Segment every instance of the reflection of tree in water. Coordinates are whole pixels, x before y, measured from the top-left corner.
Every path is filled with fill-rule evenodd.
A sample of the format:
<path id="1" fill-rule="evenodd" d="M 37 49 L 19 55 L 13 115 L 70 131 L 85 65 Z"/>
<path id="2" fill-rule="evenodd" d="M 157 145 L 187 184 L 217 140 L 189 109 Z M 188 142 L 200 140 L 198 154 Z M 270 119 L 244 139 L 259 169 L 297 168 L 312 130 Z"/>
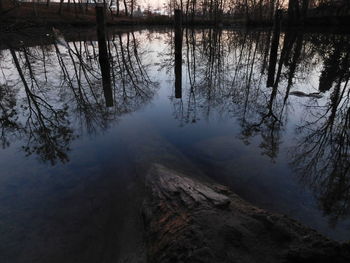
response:
<path id="1" fill-rule="evenodd" d="M 113 80 L 115 83 L 115 96 L 118 98 L 117 103 L 121 112 L 130 112 L 135 110 L 146 103 L 153 97 L 155 90 L 155 84 L 150 79 L 147 72 L 148 66 L 143 62 L 141 58 L 146 55 L 147 51 L 139 48 L 140 42 L 135 36 L 133 32 L 129 33 L 126 33 L 124 39 L 121 34 L 118 35 L 118 39 L 114 39 L 110 48 L 111 55 L 112 53 L 112 65 L 116 70 L 113 74 Z"/>
<path id="2" fill-rule="evenodd" d="M 341 217 L 345 215 L 349 212 L 350 204 L 350 88 L 348 84 L 350 77 L 350 56 L 349 49 L 347 45 L 340 47 L 337 43 L 335 48 L 331 54 L 326 54 L 325 65 L 320 78 L 330 75 L 331 80 L 321 80 L 330 84 L 331 93 L 329 101 L 324 106 L 316 105 L 314 108 L 308 107 L 307 117 L 304 124 L 299 127 L 300 140 L 294 150 L 292 165 L 300 175 L 302 180 L 312 187 L 315 191 L 325 214 L 330 215 L 333 224 Z M 334 75 L 334 67 L 327 63 L 336 60 L 330 58 L 337 53 L 337 70 L 338 74 Z"/>
<path id="3" fill-rule="evenodd" d="M 237 117 L 241 127 L 241 139 L 248 145 L 254 136 L 260 136 L 262 152 L 273 160 L 277 157 L 281 140 L 281 131 L 286 123 L 288 114 L 291 110 L 289 100 L 293 85 L 297 82 L 306 80 L 310 74 L 319 64 L 316 59 L 322 59 L 327 67 L 327 60 L 321 57 L 326 55 L 325 47 L 319 47 L 312 36 L 306 43 L 303 32 L 289 31 L 276 38 L 277 48 L 276 53 L 272 53 L 273 49 L 272 42 L 272 33 L 264 31 L 224 31 L 217 29 L 205 29 L 197 31 L 185 29 L 184 42 L 185 66 L 190 86 L 186 92 L 187 98 L 180 101 L 173 100 L 176 118 L 183 124 L 195 122 L 200 119 L 198 112 L 206 119 L 210 118 L 211 113 L 218 114 L 222 117 Z M 269 89 L 265 86 L 267 74 L 270 76 Z M 165 60 L 168 67 L 173 66 Z"/>
<path id="4" fill-rule="evenodd" d="M 293 114 L 293 106 L 290 102 L 292 95 L 308 97 L 305 111 L 313 118 L 299 129 L 299 144 L 294 150 L 294 166 L 303 179 L 315 189 L 324 211 L 335 219 L 344 214 L 349 207 L 350 187 L 349 146 L 350 118 L 348 81 L 350 76 L 348 38 L 344 36 L 328 36 L 324 39 L 319 39 L 320 34 L 303 34 L 302 32 L 290 31 L 281 35 L 275 57 L 271 58 L 271 32 L 230 32 L 211 29 L 199 31 L 186 30 L 184 37 L 185 68 L 190 85 L 185 93 L 188 96 L 180 100 L 174 100 L 175 115 L 183 125 L 199 120 L 198 112 L 208 119 L 211 113 L 214 117 L 234 117 L 238 119 L 241 129 L 240 138 L 248 145 L 253 137 L 260 136 L 260 147 L 263 153 L 273 160 L 277 158 L 284 127 L 287 123 L 289 114 Z M 309 76 L 316 71 L 321 71 L 319 82 L 319 92 L 331 91 L 330 98 L 325 93 L 326 106 L 321 107 L 316 98 L 310 87 L 305 87 Z M 266 87 L 266 74 L 272 74 L 272 83 L 270 87 Z M 294 91 L 302 81 L 304 90 Z M 272 68 L 274 72 L 267 72 Z M 277 64 L 269 67 L 271 63 Z"/>
<path id="5" fill-rule="evenodd" d="M 284 35 L 279 58 L 277 53 L 272 54 L 273 47 L 271 46 L 269 66 L 268 78 L 268 82 L 267 86 L 270 86 L 271 91 L 269 95 L 265 93 L 265 101 L 260 104 L 258 112 L 258 118 L 252 121 L 245 119 L 245 114 L 241 120 L 242 132 L 242 137 L 244 141 L 248 142 L 250 137 L 254 136 L 259 133 L 261 137 L 261 142 L 260 146 L 263 150 L 263 154 L 269 156 L 272 160 L 276 160 L 279 150 L 279 146 L 281 143 L 281 130 L 287 121 L 288 101 L 290 90 L 293 84 L 293 79 L 295 75 L 298 62 L 300 61 L 300 57 L 303 40 L 303 35 L 292 31 L 287 31 Z M 267 62 L 262 64 L 262 71 L 264 73 Z M 285 87 L 281 87 L 280 82 L 284 81 Z M 264 93 L 261 91 L 257 93 L 257 97 Z M 277 39 L 277 48 L 280 41 Z M 251 104 L 254 108 L 254 103 Z"/>
<path id="6" fill-rule="evenodd" d="M 16 131 L 20 130 L 20 126 L 19 126 L 17 113 L 15 108 L 16 104 L 15 91 L 10 87 L 5 85 L 1 86 L 0 84 L 0 129 L 1 127 L 0 134 L 0 139 L 1 147 L 4 148 L 8 147 L 10 144 L 10 138 L 8 136 Z"/>
<path id="7" fill-rule="evenodd" d="M 335 37 L 330 46 L 329 44 L 326 51 L 325 49 L 324 67 L 321 73 L 319 84 L 319 91 L 324 92 L 330 90 L 335 82 L 346 73 L 346 68 L 344 68 L 344 56 L 347 56 L 348 42 L 349 39 L 344 37 Z"/>
<path id="8" fill-rule="evenodd" d="M 69 145 L 73 137 L 73 131 L 68 127 L 69 123 L 67 116 L 67 107 L 57 109 L 41 97 L 35 94 L 28 84 L 17 55 L 14 49 L 10 48 L 11 55 L 23 85 L 26 98 L 26 106 L 23 107 L 26 111 L 23 129 L 26 136 L 26 144 L 23 148 L 27 155 L 36 154 L 43 161 L 50 161 L 53 165 L 58 160 L 64 162 L 68 161 L 67 151 L 69 151 Z M 35 79 L 31 66 L 27 66 L 29 62 L 26 58 L 26 64 L 22 65 L 29 68 L 29 74 L 33 88 L 33 79 Z M 27 51 L 25 48 L 23 52 L 27 58 Z"/>
<path id="9" fill-rule="evenodd" d="M 236 116 L 240 121 L 242 129 L 242 139 L 248 144 L 251 137 L 260 134 L 263 139 L 261 146 L 266 154 L 274 159 L 279 143 L 278 132 L 281 122 L 281 113 L 275 113 L 277 107 L 284 109 L 280 99 L 276 101 L 278 82 L 271 90 L 263 86 L 264 75 L 259 72 L 266 72 L 271 33 L 267 32 L 224 31 L 217 29 L 209 29 L 198 32 L 186 29 L 185 38 L 186 69 L 191 88 L 187 91 L 187 99 L 181 102 L 181 108 L 176 101 L 176 115 L 183 123 L 196 122 L 199 118 L 198 113 L 202 112 L 204 118 L 209 120 L 211 113 L 218 114 L 222 117 L 229 117 Z M 281 63 L 277 74 L 279 79 L 283 68 Z"/>
<path id="10" fill-rule="evenodd" d="M 134 33 L 115 35 L 112 40 L 107 42 L 109 55 L 108 60 L 113 70 L 111 71 L 113 94 L 115 102 L 113 108 L 106 108 L 103 94 L 101 74 L 98 58 L 98 47 L 96 43 L 91 41 L 79 41 L 70 43 L 66 46 L 55 44 L 49 48 L 36 47 L 32 48 L 21 48 L 17 51 L 11 48 L 7 51 L 7 61 L 5 71 L 10 72 L 12 76 L 11 80 L 6 80 L 3 76 L 0 88 L 1 96 L 0 101 L 1 141 L 4 147 L 10 144 L 10 137 L 18 137 L 25 141 L 24 151 L 29 155 L 35 154 L 43 161 L 48 161 L 54 164 L 58 161 L 64 162 L 68 161 L 69 146 L 73 139 L 86 130 L 89 133 L 96 133 L 109 127 L 110 123 L 116 121 L 120 115 L 134 111 L 149 101 L 153 97 L 155 90 L 155 83 L 151 82 L 146 71 L 147 67 L 142 60 L 143 54 L 138 40 Z M 21 90 L 17 95 L 14 90 Z"/>

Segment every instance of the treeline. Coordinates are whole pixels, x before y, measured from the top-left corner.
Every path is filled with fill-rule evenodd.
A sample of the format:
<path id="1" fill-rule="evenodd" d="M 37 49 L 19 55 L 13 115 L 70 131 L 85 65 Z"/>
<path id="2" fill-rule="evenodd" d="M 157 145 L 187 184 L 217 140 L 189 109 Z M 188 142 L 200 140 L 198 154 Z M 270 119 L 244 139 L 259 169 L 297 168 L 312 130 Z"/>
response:
<path id="1" fill-rule="evenodd" d="M 39 7 L 45 7 L 52 9 L 57 9 L 58 14 L 61 14 L 65 11 L 72 12 L 78 14 L 88 14 L 90 10 L 94 9 L 95 5 L 99 3 L 104 5 L 107 11 L 108 12 L 116 16 L 128 16 L 133 17 L 134 12 L 138 6 L 137 0 L 103 0 L 102 2 L 95 0 L 61 0 L 58 2 L 54 2 L 50 0 L 0 0 L 0 11 L 18 6 L 28 6 L 32 5 L 34 10 Z"/>
<path id="2" fill-rule="evenodd" d="M 187 20 L 197 17 L 205 17 L 211 20 L 216 20 L 218 21 L 224 17 L 232 17 L 237 19 L 241 19 L 248 23 L 272 23 L 277 10 L 282 10 L 287 21 L 291 24 L 303 24 L 305 21 L 309 10 L 326 10 L 333 15 L 349 15 L 350 3 L 348 0 L 169 0 L 167 4 L 168 13 L 175 9 L 179 9 L 183 11 L 184 15 Z"/>
<path id="3" fill-rule="evenodd" d="M 350 1 L 346 0 L 169 0 L 161 9 L 152 14 L 156 16 L 163 16 L 168 15 L 168 20 L 171 21 L 175 9 L 181 10 L 183 14 L 184 23 L 221 23 L 226 24 L 230 23 L 263 24 L 272 24 L 277 10 L 281 10 L 283 20 L 286 24 L 297 25 L 308 23 L 310 19 L 318 18 L 319 23 L 325 17 L 330 17 L 335 18 L 340 17 L 344 18 L 338 24 L 346 23 L 347 18 L 350 16 Z M 0 0 L 0 10 L 12 8 L 15 6 L 32 7 L 35 16 L 41 15 L 37 10 L 49 10 L 60 15 L 67 14 L 74 14 L 76 17 L 81 16 L 95 16 L 94 6 L 99 2 L 96 0 L 61 0 L 58 2 L 52 2 L 52 0 L 27 0 L 23 1 L 17 0 Z M 146 16 L 150 16 L 152 13 L 150 4 L 142 11 L 139 6 L 141 3 L 137 0 L 104 0 L 100 4 L 104 5 L 107 13 L 111 18 L 116 17 L 124 17 L 133 18 Z M 335 20 L 330 20 L 331 24 Z M 329 20 L 325 20 L 327 24 Z"/>
<path id="4" fill-rule="evenodd" d="M 134 11 L 136 10 L 137 6 L 137 0 L 103 0 L 102 3 L 109 12 L 112 13 L 117 16 L 121 16 L 121 15 L 133 17 Z M 86 11 L 90 5 L 94 7 L 97 4 L 102 2 L 95 0 L 60 0 L 60 9 L 61 11 L 65 3 L 69 7 L 73 1 L 73 5 L 85 6 Z M 49 1 L 51 0 L 46 0 Z"/>

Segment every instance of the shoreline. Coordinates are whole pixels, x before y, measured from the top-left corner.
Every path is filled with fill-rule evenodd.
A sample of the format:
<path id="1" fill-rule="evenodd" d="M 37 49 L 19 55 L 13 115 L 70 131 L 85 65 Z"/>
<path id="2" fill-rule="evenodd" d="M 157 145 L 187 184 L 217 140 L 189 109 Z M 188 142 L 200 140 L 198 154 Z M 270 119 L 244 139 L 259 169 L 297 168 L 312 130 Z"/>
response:
<path id="1" fill-rule="evenodd" d="M 55 28 L 59 29 L 63 34 L 67 42 L 85 39 L 88 40 L 97 40 L 96 29 L 96 24 L 81 27 L 77 26 L 72 26 L 68 24 L 59 24 L 50 26 L 46 25 L 22 28 L 18 30 L 9 32 L 0 32 L 0 50 L 9 48 L 7 46 L 8 42 L 13 48 L 19 48 L 24 45 L 26 46 L 47 45 L 53 44 L 55 42 L 52 29 Z M 125 25 L 121 26 L 108 24 L 107 29 L 107 34 L 111 37 L 112 35 L 126 32 L 144 30 L 173 30 L 173 26 L 167 25 L 149 25 L 145 24 Z M 293 31 L 299 30 L 300 33 L 313 33 L 334 34 L 350 34 L 350 28 L 342 28 L 328 27 L 324 28 L 320 27 L 305 27 L 301 30 L 297 28 L 282 28 L 282 32 Z M 225 26 L 220 27 L 219 30 L 242 30 L 247 31 L 254 30 L 269 31 L 273 29 L 267 27 L 255 27 L 238 25 L 229 27 Z M 192 30 L 201 29 L 205 29 L 216 28 L 212 26 L 196 26 L 194 27 L 184 27 L 184 30 L 188 29 Z"/>
<path id="2" fill-rule="evenodd" d="M 146 195 L 142 210 L 142 215 L 145 233 L 147 257 L 150 262 L 265 262 L 273 263 L 292 262 L 333 262 L 344 263 L 350 261 L 350 242 L 341 243 L 328 238 L 316 231 L 283 214 L 273 213 L 257 207 L 242 199 L 228 188 L 215 182 L 207 181 L 196 176 L 180 172 L 160 164 L 154 163 L 146 174 L 145 184 L 146 190 Z"/>
<path id="3" fill-rule="evenodd" d="M 80 14 L 75 14 L 67 10 L 60 15 L 55 9 L 42 7 L 36 11 L 36 16 L 31 8 L 24 6 L 19 6 L 4 10 L 0 16 L 0 33 L 17 32 L 34 28 L 50 28 L 54 27 L 61 28 L 91 28 L 96 26 L 96 19 L 94 13 Z M 272 21 L 264 21 L 246 20 L 242 18 L 232 17 L 224 17 L 217 20 L 211 20 L 205 17 L 195 17 L 193 21 L 192 18 L 184 17 L 182 23 L 184 27 L 209 27 L 230 28 L 234 27 L 247 28 L 272 28 Z M 340 16 L 338 17 L 326 16 L 320 17 L 309 17 L 303 25 L 296 25 L 288 26 L 286 17 L 282 18 L 281 22 L 284 29 L 301 30 L 315 30 L 319 29 L 332 31 L 350 32 L 349 24 L 350 22 L 350 16 Z M 160 26 L 173 27 L 174 23 L 173 18 L 165 15 L 159 15 L 139 17 L 113 16 L 107 13 L 106 18 L 106 25 L 109 27 L 137 27 L 141 26 L 148 27 Z"/>

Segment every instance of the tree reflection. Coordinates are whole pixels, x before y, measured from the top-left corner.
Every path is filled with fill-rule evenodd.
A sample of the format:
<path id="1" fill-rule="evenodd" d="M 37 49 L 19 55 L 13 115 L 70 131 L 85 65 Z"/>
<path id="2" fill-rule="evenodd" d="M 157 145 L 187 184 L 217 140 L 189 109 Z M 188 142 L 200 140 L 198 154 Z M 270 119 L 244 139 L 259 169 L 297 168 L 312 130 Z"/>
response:
<path id="1" fill-rule="evenodd" d="M 265 89 L 262 85 L 264 77 L 261 73 L 256 75 L 256 71 L 265 72 L 267 57 L 266 51 L 270 48 L 270 32 L 226 31 L 216 28 L 197 31 L 186 29 L 185 38 L 186 68 L 190 86 L 187 93 L 188 98 L 181 102 L 174 102 L 175 115 L 183 125 L 187 123 L 193 123 L 200 119 L 198 113 L 202 113 L 204 119 L 209 119 L 212 114 L 219 114 L 223 117 L 237 117 L 240 121 L 242 129 L 241 138 L 248 144 L 251 137 L 260 134 L 264 141 L 260 144 L 264 153 L 274 159 L 279 145 L 278 132 L 281 125 L 281 114 L 277 108 L 282 106 L 280 102 L 275 100 L 277 94 L 278 80 L 271 91 Z M 281 74 L 281 64 L 278 72 Z M 263 60 L 263 64 L 258 63 Z"/>
<path id="2" fill-rule="evenodd" d="M 18 122 L 18 118 L 17 113 L 15 108 L 16 104 L 16 92 L 8 86 L 4 85 L 0 85 L 0 126 L 1 130 L 0 135 L 0 139 L 1 147 L 4 148 L 8 147 L 10 144 L 10 139 L 8 136 L 21 129 L 20 125 Z"/>
<path id="3" fill-rule="evenodd" d="M 343 64 L 343 57 L 346 52 L 347 47 L 348 43 L 346 38 L 343 37 L 338 39 L 334 39 L 332 44 L 328 51 L 325 55 L 324 63 L 324 67 L 321 73 L 319 84 L 319 91 L 324 92 L 330 90 L 339 77 L 345 74 L 342 71 L 346 70 Z"/>
<path id="4" fill-rule="evenodd" d="M 94 134 L 106 129 L 123 114 L 134 111 L 149 102 L 153 96 L 157 86 L 149 77 L 147 73 L 147 65 L 143 59 L 143 51 L 134 32 L 130 32 L 126 34 L 115 34 L 112 40 L 107 40 L 107 57 L 105 61 L 111 65 L 112 90 L 114 101 L 113 106 L 109 108 L 106 107 L 99 57 L 98 46 L 95 41 L 75 41 L 61 45 L 59 40 L 49 47 L 20 47 L 15 49 L 10 44 L 8 49 L 1 53 L 6 61 L 0 67 L 7 79 L 3 77 L 0 86 L 0 113 L 1 143 L 3 147 L 9 146 L 13 138 L 19 138 L 24 144 L 21 148 L 29 155 L 34 155 L 44 162 L 48 162 L 52 164 L 69 161 L 70 146 L 73 140 L 84 133 Z"/>
<path id="5" fill-rule="evenodd" d="M 194 30 L 186 27 L 183 32 L 181 53 L 177 49 L 177 65 L 181 65 L 183 82 L 181 99 L 175 99 L 175 88 L 171 88 L 174 94 L 171 98 L 175 117 L 181 125 L 193 125 L 202 120 L 219 119 L 236 120 L 239 125 L 239 138 L 247 145 L 257 141 L 262 154 L 274 162 L 278 157 L 283 140 L 286 126 L 292 122 L 290 117 L 296 111 L 295 100 L 303 103 L 298 110 L 304 111 L 303 119 L 296 135 L 297 146 L 293 150 L 293 166 L 302 179 L 315 190 L 324 211 L 336 219 L 347 213 L 349 205 L 349 124 L 350 120 L 349 105 L 349 50 L 347 36 L 331 35 L 324 38 L 320 35 L 293 31 L 283 32 L 271 48 L 273 32 L 267 31 L 229 31 L 216 28 Z M 135 111 L 152 100 L 158 85 L 150 79 L 151 61 L 146 61 L 148 51 L 142 43 L 160 37 L 169 47 L 161 52 L 157 51 L 158 59 L 162 61 L 158 69 L 168 74 L 175 74 L 175 42 L 172 32 L 141 34 L 137 32 L 117 32 L 106 39 L 107 60 L 110 65 L 113 106 L 106 108 L 106 99 L 103 88 L 98 45 L 95 40 L 74 41 L 62 46 L 58 41 L 49 46 L 10 48 L 1 53 L 0 69 L 3 76 L 0 85 L 0 138 L 2 147 L 7 147 L 15 138 L 25 142 L 23 149 L 29 154 L 36 154 L 41 160 L 53 163 L 68 161 L 69 146 L 75 138 L 86 133 L 93 135 L 105 130 L 124 114 Z M 316 71 L 321 77 L 316 80 L 309 76 L 315 76 Z M 318 90 L 322 96 L 312 96 Z"/>
<path id="6" fill-rule="evenodd" d="M 254 137 L 259 137 L 259 145 L 262 154 L 268 156 L 273 162 L 277 159 L 285 127 L 294 111 L 293 95 L 308 98 L 303 106 L 305 122 L 298 130 L 297 136 L 298 144 L 293 150 L 293 166 L 304 182 L 311 186 L 319 198 L 323 211 L 332 217 L 333 222 L 347 213 L 350 205 L 350 156 L 349 152 L 350 142 L 350 107 L 348 82 L 350 77 L 349 66 L 350 66 L 348 40 L 347 36 L 331 35 L 321 40 L 318 34 L 305 34 L 299 31 L 289 31 L 282 34 L 279 40 L 275 38 L 273 49 L 272 33 L 267 31 L 223 31 L 219 29 L 208 29 L 196 30 L 186 29 L 184 36 L 185 69 L 189 84 L 181 101 L 172 100 L 174 107 L 174 115 L 179 121 L 181 126 L 194 123 L 201 119 L 220 118 L 236 118 L 241 128 L 239 137 L 248 145 Z M 308 83 L 310 72 L 321 71 L 318 88 L 319 92 L 329 92 L 330 95 L 313 92 L 312 88 L 303 86 L 304 90 L 300 90 L 300 84 Z M 164 59 L 163 67 L 170 67 L 168 60 Z"/>
<path id="7" fill-rule="evenodd" d="M 13 48 L 10 47 L 10 51 L 15 65 L 23 85 L 27 102 L 27 118 L 25 122 L 24 128 L 26 136 L 26 144 L 23 148 L 27 155 L 36 154 L 43 161 L 49 161 L 53 164 L 55 164 L 57 160 L 64 162 L 68 161 L 67 151 L 69 151 L 69 145 L 73 137 L 73 132 L 69 127 L 68 129 L 69 122 L 67 118 L 67 107 L 60 109 L 56 109 L 44 99 L 39 96 L 34 94 L 30 88 L 25 77 L 16 53 Z M 34 82 L 38 85 L 33 79 L 35 79 L 31 66 L 28 66 L 29 61 L 26 49 L 24 49 L 23 52 L 26 59 L 26 65 L 29 70 L 29 75 L 33 85 Z"/>
<path id="8" fill-rule="evenodd" d="M 300 139 L 298 144 L 293 151 L 295 152 L 292 164 L 301 176 L 301 179 L 313 188 L 317 195 L 323 210 L 327 215 L 331 215 L 331 223 L 336 223 L 339 218 L 345 215 L 349 212 L 350 204 L 350 119 L 350 90 L 349 86 L 350 70 L 349 71 L 350 61 L 349 50 L 347 46 L 342 52 L 338 51 L 339 63 L 337 70 L 338 74 L 334 75 L 334 67 L 325 67 L 321 77 L 330 76 L 331 81 L 322 79 L 330 84 L 336 78 L 336 83 L 332 90 L 329 101 L 323 106 L 318 105 L 309 109 L 308 118 L 303 125 L 299 127 Z M 328 65 L 329 60 L 325 59 L 325 64 Z M 326 72 L 328 68 L 330 72 Z"/>

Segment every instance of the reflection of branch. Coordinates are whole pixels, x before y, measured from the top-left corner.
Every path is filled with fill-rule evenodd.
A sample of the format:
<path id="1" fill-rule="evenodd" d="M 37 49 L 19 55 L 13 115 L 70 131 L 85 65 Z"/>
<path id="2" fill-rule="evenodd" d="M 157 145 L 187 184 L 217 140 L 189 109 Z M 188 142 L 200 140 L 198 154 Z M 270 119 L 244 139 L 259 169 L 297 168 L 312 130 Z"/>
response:
<path id="1" fill-rule="evenodd" d="M 106 129 L 111 121 L 116 119 L 119 115 L 136 110 L 136 108 L 148 101 L 153 97 L 154 91 L 154 83 L 151 82 L 147 74 L 146 67 L 143 62 L 141 57 L 143 53 L 139 50 L 137 40 L 133 33 L 127 33 L 126 35 L 118 35 L 118 37 L 107 41 L 108 61 L 111 65 L 111 73 L 113 86 L 112 90 L 115 100 L 113 109 L 106 109 L 101 98 L 101 90 L 100 85 L 101 75 L 100 71 L 95 71 L 100 65 L 95 51 L 96 47 L 91 43 L 90 44 L 79 42 L 70 44 L 73 48 L 68 50 L 70 61 L 66 60 L 57 47 L 56 50 L 57 57 L 66 83 L 70 89 L 77 106 L 77 111 L 83 124 L 89 133 L 96 133 L 98 129 Z M 124 45 L 124 36 L 127 38 L 127 46 Z"/>
<path id="2" fill-rule="evenodd" d="M 12 48 L 9 48 L 19 75 L 23 83 L 28 104 L 29 113 L 25 128 L 28 139 L 27 144 L 24 148 L 28 155 L 35 153 L 44 161 L 49 161 L 54 165 L 57 159 L 63 162 L 68 161 L 68 157 L 66 153 L 69 149 L 68 145 L 73 138 L 71 130 L 64 125 L 67 124 L 66 115 L 66 109 L 56 110 L 48 103 L 30 90 L 20 65 L 16 53 Z"/>
<path id="3" fill-rule="evenodd" d="M 11 144 L 8 138 L 9 134 L 12 134 L 22 129 L 19 123 L 17 122 L 18 118 L 17 112 L 14 108 L 16 104 L 15 96 L 13 91 L 11 91 L 8 87 L 4 86 L 0 86 L 0 139 L 1 147 L 4 148 L 8 147 Z"/>
<path id="4" fill-rule="evenodd" d="M 273 88 L 270 96 L 270 100 L 266 100 L 266 93 L 261 90 L 262 74 L 255 74 L 260 62 L 266 55 L 269 37 L 268 34 L 244 32 L 226 32 L 211 29 L 196 33 L 187 29 L 185 34 L 187 69 L 190 86 L 187 93 L 188 99 L 183 101 L 180 107 L 178 102 L 174 100 L 175 115 L 182 125 L 200 120 L 197 116 L 197 108 L 201 109 L 208 120 L 211 111 L 221 114 L 233 113 L 239 116 L 243 130 L 242 138 L 247 141 L 249 137 L 261 133 L 262 139 L 261 148 L 266 149 L 264 153 L 274 159 L 278 153 L 279 137 L 279 132 L 282 122 L 282 117 L 277 117 L 276 112 L 281 116 L 283 107 L 276 103 L 277 87 Z M 259 120 L 248 120 L 253 117 Z M 170 64 L 165 66 L 170 68 Z"/>
<path id="5" fill-rule="evenodd" d="M 310 112 L 311 116 L 318 116 L 315 120 L 307 121 L 305 125 L 299 127 L 299 133 L 305 136 L 293 150 L 295 152 L 292 164 L 294 168 L 300 175 L 302 180 L 310 185 L 318 195 L 320 203 L 325 213 L 331 216 L 331 223 L 335 224 L 339 218 L 347 214 L 350 208 L 350 129 L 350 91 L 348 84 L 350 78 L 348 69 L 349 59 L 348 53 L 343 58 L 340 64 L 341 69 L 337 77 L 338 81 L 331 95 L 329 103 L 323 108 L 317 107 L 316 112 Z"/>
<path id="6" fill-rule="evenodd" d="M 23 133 L 23 139 L 27 141 L 23 149 L 30 155 L 35 154 L 43 161 L 49 161 L 53 164 L 59 161 L 68 161 L 69 146 L 74 137 L 73 128 L 81 128 L 89 133 L 94 133 L 108 128 L 111 122 L 116 121 L 120 115 L 134 111 L 150 101 L 156 91 L 156 84 L 150 80 L 147 69 L 148 65 L 143 58 L 145 52 L 140 46 L 140 42 L 134 33 L 120 34 L 114 41 L 107 41 L 107 46 L 109 58 L 107 62 L 111 64 L 111 74 L 114 80 L 112 90 L 115 100 L 113 108 L 107 109 L 104 104 L 103 93 L 101 86 L 101 72 L 99 68 L 97 46 L 91 41 L 72 42 L 61 48 L 56 44 L 47 48 L 53 50 L 52 55 L 45 52 L 47 47 L 33 48 L 22 48 L 19 52 L 10 47 L 9 52 L 13 62 L 12 67 L 17 72 L 19 83 L 22 89 L 21 93 L 25 98 L 23 107 L 15 110 L 16 100 L 5 86 L 0 85 L 0 142 L 4 147 L 9 144 L 9 135 Z M 58 71 L 52 74 L 45 69 L 49 67 Z M 21 113 L 25 118 L 16 117 Z M 36 64 L 40 60 L 41 67 Z M 58 88 L 56 80 L 60 80 Z M 46 83 L 42 85 L 41 79 Z M 68 106 L 57 106 L 55 104 Z"/>
<path id="7" fill-rule="evenodd" d="M 262 153 L 270 157 L 273 160 L 275 160 L 277 156 L 280 142 L 279 137 L 280 137 L 279 133 L 281 126 L 282 122 L 276 116 L 273 112 L 270 106 L 268 113 L 262 115 L 260 122 L 254 123 L 250 123 L 246 121 L 242 123 L 242 139 L 248 144 L 248 138 L 254 136 L 258 133 L 260 133 L 262 138 L 262 143 L 261 141 L 260 147 L 266 150 Z"/>
<path id="8" fill-rule="evenodd" d="M 118 76 L 121 81 L 122 82 L 118 84 L 122 87 L 122 92 L 118 94 L 122 98 L 125 104 L 129 99 L 134 100 L 146 101 L 150 99 L 153 95 L 152 86 L 155 84 L 151 82 L 147 73 L 145 67 L 142 62 L 140 56 L 140 52 L 138 49 L 138 44 L 134 35 L 126 32 L 127 43 L 126 47 L 124 44 L 123 39 L 121 34 L 119 34 L 118 43 L 114 40 L 113 44 L 115 51 L 115 56 L 114 60 L 118 63 L 115 69 L 115 75 Z M 130 34 L 132 35 L 132 40 L 130 40 Z M 133 52 L 130 52 L 132 48 Z"/>

